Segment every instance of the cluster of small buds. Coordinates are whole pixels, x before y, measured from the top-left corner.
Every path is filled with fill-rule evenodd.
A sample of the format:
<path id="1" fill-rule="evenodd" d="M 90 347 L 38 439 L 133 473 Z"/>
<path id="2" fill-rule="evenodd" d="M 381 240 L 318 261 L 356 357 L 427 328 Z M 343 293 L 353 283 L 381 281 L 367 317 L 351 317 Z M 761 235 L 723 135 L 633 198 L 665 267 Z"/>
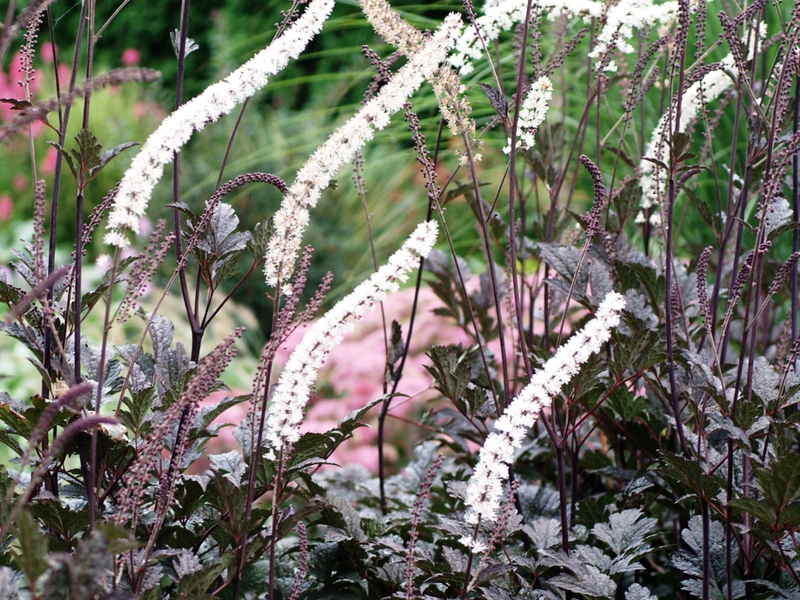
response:
<path id="1" fill-rule="evenodd" d="M 548 76 L 542 76 L 533 83 L 521 106 L 518 118 L 517 133 L 519 143 L 518 148 L 529 149 L 535 144 L 535 135 L 538 128 L 545 119 L 548 108 L 548 104 L 552 97 L 553 86 Z M 503 150 L 508 155 L 511 151 L 511 141 L 509 137 L 508 144 Z"/>
<path id="2" fill-rule="evenodd" d="M 40 10 L 35 15 L 28 23 L 26 28 L 26 32 L 23 37 L 24 41 L 21 52 L 21 64 L 19 69 L 22 79 L 18 83 L 26 92 L 26 99 L 30 100 L 30 96 L 31 92 L 30 85 L 35 78 L 35 70 L 33 65 L 38 37 L 38 30 L 44 15 L 44 10 Z"/>
<path id="3" fill-rule="evenodd" d="M 212 85 L 197 97 L 182 106 L 166 118 L 144 144 L 123 177 L 115 206 L 110 215 L 105 243 L 125 249 L 130 243 L 125 231 L 139 232 L 139 219 L 144 215 L 155 185 L 162 176 L 163 168 L 190 138 L 195 131 L 201 130 L 208 124 L 231 112 L 235 107 L 266 85 L 270 76 L 279 72 L 303 51 L 309 42 L 320 30 L 333 9 L 334 0 L 313 0 L 303 15 L 285 32 L 271 44 L 222 81 Z"/>
<path id="4" fill-rule="evenodd" d="M 445 458 L 444 454 L 438 454 L 432 465 L 428 470 L 415 499 L 411 513 L 409 539 L 406 551 L 406 565 L 405 569 L 406 583 L 406 598 L 417 598 L 417 591 L 414 581 L 414 577 L 417 563 L 416 546 L 419 536 L 419 527 L 422 522 L 424 504 L 432 486 Z"/>
<path id="5" fill-rule="evenodd" d="M 428 191 L 428 197 L 431 202 L 438 202 L 441 195 L 441 190 L 437 183 L 436 171 L 434 162 L 428 150 L 424 136 L 422 133 L 418 115 L 412 111 L 412 105 L 407 102 L 404 108 L 409 130 L 412 132 L 412 138 L 417 154 L 417 160 L 422 165 L 421 172 L 425 180 L 425 186 Z"/>
<path id="6" fill-rule="evenodd" d="M 113 204 L 119 189 L 119 184 L 115 188 L 108 192 L 104 198 L 95 207 L 86 222 L 84 223 L 81 240 L 82 255 L 85 256 L 87 252 L 87 247 L 91 242 L 93 233 L 106 213 Z"/>
<path id="7" fill-rule="evenodd" d="M 794 252 L 789 258 L 781 267 L 775 277 L 768 290 L 769 295 L 774 295 L 787 280 L 793 272 L 800 258 L 800 252 Z"/>
<path id="8" fill-rule="evenodd" d="M 117 318 L 119 323 L 124 323 L 136 309 L 139 299 L 145 295 L 158 268 L 163 262 L 168 251 L 175 239 L 174 233 L 170 232 L 162 239 L 166 224 L 165 220 L 160 219 L 150 236 L 147 244 L 131 270 L 127 291 L 120 305 Z"/>
<path id="9" fill-rule="evenodd" d="M 137 515 L 145 487 L 150 481 L 150 471 L 158 465 L 162 455 L 165 441 L 173 431 L 186 411 L 184 420 L 190 423 L 198 409 L 200 401 L 212 391 L 222 373 L 234 358 L 236 351 L 232 344 L 241 336 L 243 329 L 237 328 L 208 355 L 204 359 L 177 400 L 155 425 L 153 432 L 138 450 L 137 455 L 124 479 L 124 486 L 118 498 L 118 511 L 115 517 L 116 524 L 122 524 L 127 518 Z M 177 472 L 167 474 L 161 482 L 158 502 L 161 509 L 167 502 Z M 176 443 L 175 452 L 182 456 L 185 450 L 189 427 L 185 427 Z M 179 465 L 181 460 L 174 460 L 172 464 Z"/>
<path id="10" fill-rule="evenodd" d="M 507 479 L 509 466 L 513 461 L 515 450 L 521 447 L 529 430 L 534 424 L 542 410 L 550 405 L 554 396 L 577 374 L 581 366 L 610 339 L 611 329 L 619 324 L 621 311 L 626 305 L 624 296 L 612 291 L 605 298 L 598 308 L 594 319 L 558 349 L 542 368 L 536 371 L 529 382 L 509 405 L 495 424 L 495 430 L 488 436 L 480 453 L 479 461 L 469 482 L 466 495 L 467 522 L 475 524 L 481 521 L 495 521 L 503 493 L 504 483 Z"/>
<path id="11" fill-rule="evenodd" d="M 375 130 L 381 130 L 389 124 L 392 115 L 402 109 L 408 98 L 438 69 L 461 30 L 461 17 L 453 13 L 446 17 L 441 27 L 411 56 L 406 64 L 381 89 L 378 95 L 361 108 L 351 119 L 330 136 L 324 144 L 316 150 L 299 172 L 273 219 L 274 229 L 267 248 L 264 271 L 267 285 L 282 287 L 279 291 L 285 295 L 291 293 L 291 288 L 284 284 L 290 280 L 299 251 L 303 233 L 309 221 L 309 209 L 315 205 L 339 168 L 353 159 L 357 151 L 372 139 Z"/>
<path id="12" fill-rule="evenodd" d="M 579 160 L 589 172 L 593 180 L 594 188 L 594 201 L 589 216 L 586 233 L 587 238 L 591 239 L 599 231 L 601 219 L 606 197 L 604 184 L 601 170 L 585 154 L 579 155 Z"/>
<path id="13" fill-rule="evenodd" d="M 300 551 L 299 556 L 298 565 L 295 572 L 295 576 L 289 600 L 298 600 L 302 594 L 306 576 L 308 571 L 308 566 L 309 550 L 308 539 L 305 525 L 302 521 L 298 521 L 297 527 Z"/>
<path id="14" fill-rule="evenodd" d="M 755 254 L 754 252 L 750 252 L 743 263 L 730 289 L 728 301 L 727 313 L 730 314 L 740 297 L 749 276 L 752 267 Z"/>
<path id="15" fill-rule="evenodd" d="M 299 427 L 303 419 L 305 407 L 313 391 L 317 375 L 331 350 L 343 340 L 345 334 L 352 329 L 352 321 L 359 319 L 390 293 L 399 289 L 400 283 L 406 280 L 410 271 L 418 267 L 420 258 L 427 257 L 435 242 L 438 231 L 437 223 L 430 221 L 419 225 L 400 249 L 392 255 L 387 263 L 338 303 L 312 326 L 292 353 L 278 382 L 268 411 L 266 439 L 271 459 L 275 459 L 276 455 L 299 439 Z"/>
<path id="16" fill-rule="evenodd" d="M 710 331 L 711 325 L 711 312 L 707 294 L 707 271 L 712 251 L 712 247 L 708 246 L 703 250 L 698 260 L 697 271 L 697 291 L 699 307 L 707 327 Z"/>
<path id="17" fill-rule="evenodd" d="M 411 56 L 418 50 L 423 41 L 423 34 L 398 15 L 386 0 L 360 0 L 361 7 L 369 23 L 375 30 L 387 43 L 396 47 L 404 55 Z"/>
<path id="18" fill-rule="evenodd" d="M 38 179 L 34 185 L 34 233 L 33 248 L 34 270 L 38 282 L 42 280 L 46 277 L 44 251 L 45 233 L 44 224 L 46 213 L 46 184 L 44 179 Z"/>
<path id="19" fill-rule="evenodd" d="M 362 106 L 369 102 L 378 92 L 381 86 L 391 79 L 392 75 L 391 66 L 402 57 L 401 51 L 396 51 L 389 56 L 386 61 L 383 61 L 378 54 L 367 45 L 362 45 L 362 54 L 369 59 L 372 65 L 376 68 L 377 72 L 370 83 L 362 101 Z"/>
<path id="20" fill-rule="evenodd" d="M 279 311 L 269 340 L 262 351 L 254 379 L 253 391 L 246 420 L 250 433 L 249 438 L 243 437 L 244 452 L 250 454 L 257 445 L 257 424 L 256 411 L 265 404 L 269 385 L 269 380 L 274 358 L 280 348 L 299 325 L 310 320 L 318 311 L 330 290 L 333 278 L 330 271 L 324 276 L 313 297 L 306 305 L 299 315 L 297 313 L 301 297 L 305 289 L 314 247 L 306 246 L 293 278 L 293 291 Z"/>

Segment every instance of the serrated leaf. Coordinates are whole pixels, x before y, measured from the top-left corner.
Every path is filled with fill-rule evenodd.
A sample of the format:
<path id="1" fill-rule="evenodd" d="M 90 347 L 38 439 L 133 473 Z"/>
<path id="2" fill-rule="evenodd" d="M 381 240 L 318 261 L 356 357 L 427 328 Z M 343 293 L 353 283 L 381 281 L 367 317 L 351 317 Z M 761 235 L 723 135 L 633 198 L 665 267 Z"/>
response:
<path id="1" fill-rule="evenodd" d="M 250 238 L 247 242 L 247 248 L 254 257 L 260 258 L 265 252 L 272 232 L 272 228 L 270 222 L 260 222 L 255 225 Z"/>
<path id="2" fill-rule="evenodd" d="M 581 250 L 572 245 L 553 243 L 540 243 L 537 244 L 542 260 L 546 261 L 561 277 L 570 286 L 575 278 L 574 294 L 578 296 L 585 296 L 588 282 L 588 269 L 581 268 L 576 280 L 575 277 L 578 268 L 581 256 Z"/>
<path id="3" fill-rule="evenodd" d="M 718 495 L 720 490 L 725 488 L 725 482 L 720 476 L 706 474 L 698 462 L 670 452 L 664 452 L 663 457 L 665 464 L 664 475 L 672 477 L 674 485 L 687 488 L 707 500 L 712 500 Z"/>
<path id="4" fill-rule="evenodd" d="M 492 106 L 504 122 L 507 122 L 509 118 L 509 104 L 508 100 L 499 89 L 483 83 L 479 83 L 480 86 L 486 94 Z"/>
<path id="5" fill-rule="evenodd" d="M 637 332 L 635 335 L 621 339 L 615 346 L 613 359 L 609 365 L 612 372 L 619 381 L 634 363 L 638 372 L 660 362 L 661 354 L 657 351 L 661 348 L 657 332 L 650 330 Z"/>
<path id="6" fill-rule="evenodd" d="M 25 574 L 32 589 L 39 577 L 47 570 L 48 566 L 46 558 L 48 550 L 48 538 L 41 532 L 38 524 L 27 509 L 23 508 L 17 518 L 15 532 L 20 547 L 19 552 L 15 554 L 15 559 L 20 568 Z"/>
<path id="7" fill-rule="evenodd" d="M 697 210 L 704 222 L 718 235 L 720 232 L 717 228 L 719 224 L 719 219 L 715 220 L 711 209 L 705 201 L 699 197 L 697 193 L 686 185 L 685 184 L 681 187 Z"/>
<path id="8" fill-rule="evenodd" d="M 66 163 L 72 174 L 76 182 L 78 181 L 78 171 L 72 157 L 68 151 L 62 146 L 56 142 L 52 141 L 47 141 L 48 144 L 54 147 L 61 156 Z"/>
<path id="9" fill-rule="evenodd" d="M 181 33 L 179 29 L 174 29 L 169 35 L 176 57 L 179 58 Z M 199 46 L 194 39 L 187 37 L 185 42 L 184 53 L 184 58 L 199 48 Z"/>
<path id="10" fill-rule="evenodd" d="M 332 526 L 341 530 L 345 535 L 336 535 L 332 538 L 330 534 L 326 535 L 326 541 L 342 541 L 346 539 L 352 539 L 358 542 L 365 542 L 367 537 L 362 528 L 360 514 L 344 499 L 328 494 L 325 499 L 328 504 L 330 510 L 325 511 L 329 517 L 329 522 Z"/>
<path id="11" fill-rule="evenodd" d="M 464 394 L 470 381 L 471 372 L 469 367 L 461 361 L 461 346 L 432 346 L 426 354 L 433 362 L 433 367 L 425 365 L 426 370 L 433 376 L 436 382 L 435 387 L 446 397 L 453 401 L 457 401 Z"/>
<path id="12" fill-rule="evenodd" d="M 85 179 L 90 170 L 100 165 L 100 154 L 102 146 L 94 135 L 88 129 L 81 129 L 75 137 L 76 148 L 70 151 L 76 163 L 76 167 L 79 172 L 79 178 Z"/>
<path id="13" fill-rule="evenodd" d="M 139 145 L 137 142 L 126 142 L 116 146 L 112 149 L 102 153 L 99 158 L 98 163 L 92 167 L 88 169 L 88 175 L 89 179 L 93 178 L 114 158 L 126 150 Z"/>
<path id="14" fill-rule="evenodd" d="M 778 516 L 787 505 L 800 499 L 800 454 L 790 453 L 772 462 L 769 469 L 759 468 L 755 469 L 764 497 L 770 504 Z"/>
<path id="15" fill-rule="evenodd" d="M 642 509 L 627 509 L 610 515 L 607 523 L 599 523 L 591 530 L 595 537 L 606 543 L 616 555 L 624 554 L 638 556 L 649 550 L 650 546 L 647 542 L 652 535 L 657 523 L 654 518 L 643 517 Z"/>

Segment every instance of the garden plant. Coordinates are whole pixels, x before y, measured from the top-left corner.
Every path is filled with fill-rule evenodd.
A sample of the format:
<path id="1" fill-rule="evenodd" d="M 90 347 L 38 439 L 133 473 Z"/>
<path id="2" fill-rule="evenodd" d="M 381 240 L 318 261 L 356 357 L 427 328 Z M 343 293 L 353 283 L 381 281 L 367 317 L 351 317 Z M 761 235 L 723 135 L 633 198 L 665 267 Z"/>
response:
<path id="1" fill-rule="evenodd" d="M 0 31 L 2 94 L 0 209 L 8 262 L 0 272 L 3 341 L 0 350 L 0 599 L 483 599 L 800 600 L 800 290 L 800 3 L 787 0 L 492 0 L 395 5 L 383 0 L 298 0 L 285 6 L 251 58 L 233 65 L 225 19 L 236 12 L 197 14 L 210 8 L 183 0 L 167 9 L 173 57 L 156 70 L 133 47 L 122 55 L 123 68 L 105 68 L 116 32 L 131 17 L 153 19 L 143 2 L 61 4 L 51 0 L 8 1 Z M 383 336 L 368 352 L 380 356 L 373 393 L 334 427 L 312 432 L 303 426 L 311 404 L 332 398 L 337 364 L 319 376 L 332 353 L 371 312 L 379 313 Z M 427 394 L 410 394 L 403 386 L 414 336 L 435 328 L 445 340 L 426 349 Z M 349 461 L 342 446 L 367 425 L 375 430 L 375 472 Z M 222 76 L 212 83 L 189 80 L 197 20 L 214 24 L 196 37 Z M 393 295 L 403 293 L 410 318 L 393 315 Z M 243 302 L 259 313 L 242 328 Z"/>

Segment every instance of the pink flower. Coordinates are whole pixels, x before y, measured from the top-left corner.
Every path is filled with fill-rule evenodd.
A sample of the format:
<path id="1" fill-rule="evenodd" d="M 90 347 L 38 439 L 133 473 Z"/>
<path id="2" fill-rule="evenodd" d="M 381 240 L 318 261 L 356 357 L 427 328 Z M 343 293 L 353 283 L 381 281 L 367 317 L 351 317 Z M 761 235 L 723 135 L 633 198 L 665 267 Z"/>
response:
<path id="1" fill-rule="evenodd" d="M 55 172 L 55 167 L 58 153 L 55 147 L 49 146 L 42 164 L 41 170 L 44 175 L 51 175 Z"/>
<path id="2" fill-rule="evenodd" d="M 141 59 L 141 52 L 134 48 L 127 48 L 122 54 L 121 61 L 124 66 L 134 66 L 138 65 Z"/>
<path id="3" fill-rule="evenodd" d="M 13 180 L 13 185 L 14 189 L 18 191 L 22 191 L 26 189 L 29 184 L 29 180 L 27 176 L 20 174 L 16 174 Z"/>
<path id="4" fill-rule="evenodd" d="M 54 57 L 53 46 L 49 42 L 42 45 L 40 52 L 43 62 L 51 65 L 54 61 Z M 58 46 L 56 46 L 56 51 L 58 50 Z"/>
<path id="5" fill-rule="evenodd" d="M 0 198 L 0 221 L 5 221 L 9 219 L 12 215 L 14 206 L 12 198 L 7 194 L 3 194 Z"/>

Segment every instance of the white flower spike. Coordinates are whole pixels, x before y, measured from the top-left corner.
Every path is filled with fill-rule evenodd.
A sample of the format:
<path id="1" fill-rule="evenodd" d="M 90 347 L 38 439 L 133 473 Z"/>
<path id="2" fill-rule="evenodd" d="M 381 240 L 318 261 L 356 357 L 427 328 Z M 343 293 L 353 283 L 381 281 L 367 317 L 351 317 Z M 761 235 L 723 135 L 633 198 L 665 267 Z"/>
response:
<path id="1" fill-rule="evenodd" d="M 155 186 L 162 176 L 164 166 L 172 161 L 174 154 L 188 141 L 195 131 L 201 130 L 208 124 L 231 112 L 235 107 L 266 85 L 270 76 L 278 73 L 286 67 L 290 59 L 297 58 L 311 40 L 321 29 L 333 9 L 334 0 L 313 0 L 304 13 L 284 34 L 223 80 L 211 86 L 168 116 L 147 140 L 124 175 L 109 220 L 105 243 L 122 249 L 130 245 L 126 231 L 139 232 L 139 220 L 143 217 Z"/>
<path id="2" fill-rule="evenodd" d="M 427 256 L 435 243 L 439 228 L 435 221 L 420 223 L 398 252 L 393 254 L 385 265 L 339 302 L 310 328 L 292 353 L 279 380 L 268 409 L 266 441 L 272 458 L 285 447 L 297 441 L 300 436 L 299 428 L 304 416 L 304 410 L 314 387 L 318 373 L 331 351 L 353 327 L 353 321 L 359 319 L 390 293 L 398 290 L 400 283 L 406 280 L 409 272 L 418 267 L 420 258 Z"/>
<path id="3" fill-rule="evenodd" d="M 479 461 L 469 482 L 466 495 L 467 521 L 474 524 L 483 521 L 494 521 L 499 510 L 509 466 L 513 460 L 515 450 L 522 446 L 526 435 L 537 419 L 542 409 L 550 406 L 552 399 L 590 357 L 601 350 L 603 344 L 610 339 L 611 330 L 620 323 L 620 312 L 625 306 L 624 296 L 612 291 L 606 297 L 598 308 L 594 319 L 558 349 L 553 357 L 540 369 L 534 373 L 530 381 L 510 404 L 495 424 L 495 431 L 488 436 L 480 453 Z"/>
<path id="4" fill-rule="evenodd" d="M 405 102 L 438 68 L 446 58 L 448 50 L 453 47 L 462 27 L 460 16 L 453 13 L 446 17 L 443 24 L 420 48 L 380 91 L 377 96 L 360 109 L 351 119 L 335 132 L 309 159 L 298 173 L 273 220 L 274 231 L 267 248 L 264 272 L 267 284 L 274 287 L 281 281 L 284 295 L 291 292 L 288 285 L 300 248 L 302 236 L 309 219 L 309 209 L 315 205 L 339 168 L 352 160 L 356 152 L 372 138 L 375 130 L 381 130 L 388 125 L 391 115 L 401 110 Z"/>

